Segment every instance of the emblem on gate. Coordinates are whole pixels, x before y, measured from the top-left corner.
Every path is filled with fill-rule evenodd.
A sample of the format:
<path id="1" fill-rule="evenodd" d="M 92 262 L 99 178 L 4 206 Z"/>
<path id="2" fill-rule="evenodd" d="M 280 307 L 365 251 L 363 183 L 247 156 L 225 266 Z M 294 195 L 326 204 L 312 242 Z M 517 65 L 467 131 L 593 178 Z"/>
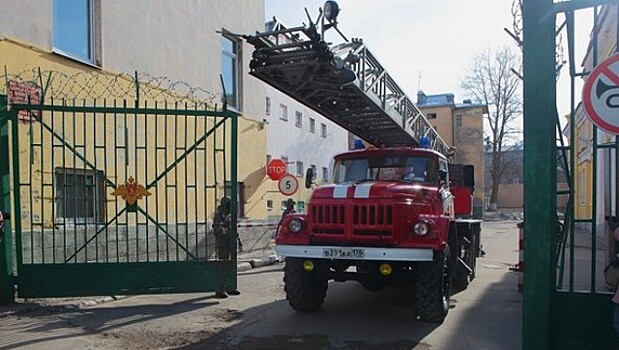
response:
<path id="1" fill-rule="evenodd" d="M 127 204 L 131 205 L 135 204 L 138 199 L 142 199 L 144 196 L 148 196 L 152 194 L 143 186 L 137 183 L 133 177 L 129 177 L 128 181 L 121 185 L 117 187 L 117 189 L 110 194 L 116 196 L 120 196 L 126 200 Z"/>

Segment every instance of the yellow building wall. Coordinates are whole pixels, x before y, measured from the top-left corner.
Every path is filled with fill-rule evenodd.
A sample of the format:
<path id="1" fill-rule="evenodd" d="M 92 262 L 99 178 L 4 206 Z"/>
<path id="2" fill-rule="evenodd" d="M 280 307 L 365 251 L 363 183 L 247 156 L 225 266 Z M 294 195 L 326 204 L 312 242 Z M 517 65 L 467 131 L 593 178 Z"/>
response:
<path id="1" fill-rule="evenodd" d="M 577 136 L 574 142 L 575 158 L 573 164 L 577 165 L 574 175 L 574 193 L 575 219 L 580 220 L 587 220 L 592 218 L 592 195 L 593 191 L 592 176 L 593 172 L 592 157 L 592 153 L 593 124 L 585 117 L 581 115 L 581 122 L 577 124 L 575 132 Z"/>
<path id="2" fill-rule="evenodd" d="M 122 184 L 132 176 L 141 185 L 150 182 L 184 152 L 176 148 L 188 148 L 202 135 L 213 128 L 213 118 L 186 116 L 177 117 L 161 115 L 121 116 L 110 114 L 97 115 L 76 113 L 68 114 L 44 112 L 41 117 L 46 127 L 39 123 L 19 123 L 19 135 L 20 179 L 33 185 L 21 191 L 23 226 L 28 227 L 33 223 L 50 228 L 58 220 L 51 214 L 56 212 L 53 189 L 51 185 L 57 168 L 91 169 L 77 154 L 84 154 L 87 161 L 98 169 L 104 168 L 106 176 L 114 183 Z M 222 197 L 224 189 L 223 175 L 218 178 L 214 191 L 202 189 L 215 183 L 213 168 L 223 172 L 224 160 L 207 155 L 208 150 L 225 147 L 229 158 L 231 147 L 221 144 L 222 134 L 215 145 L 212 137 L 198 147 L 206 147 L 206 151 L 193 151 L 161 181 L 167 181 L 169 186 L 159 185 L 150 189 L 152 196 L 146 210 L 151 216 L 165 215 L 166 221 L 191 221 L 203 216 L 213 217 L 215 196 Z M 95 102 L 90 98 L 84 102 L 79 95 L 87 92 L 89 96 L 97 96 L 97 106 L 121 106 L 123 102 L 110 96 L 106 79 L 119 76 L 10 39 L 0 39 L 0 67 L 6 67 L 7 80 L 30 81 L 45 86 L 49 83 L 48 97 L 82 76 L 90 77 L 108 76 L 104 79 L 84 79 L 73 91 L 78 99 L 76 105 L 91 105 Z M 265 165 L 266 133 L 257 121 L 247 116 L 240 116 L 238 120 L 238 181 L 243 184 L 245 218 L 266 218 L 266 208 L 262 199 L 268 188 L 265 182 Z M 108 217 L 124 207 L 124 200 L 110 194 L 114 188 L 104 187 Z M 115 82 L 117 88 L 132 93 L 135 89 L 132 79 L 120 77 Z M 179 99 L 172 91 L 160 91 L 158 107 L 163 107 L 163 99 Z M 75 153 L 62 146 L 63 139 L 70 145 L 78 145 Z M 226 174 L 229 179 L 232 168 L 229 159 L 225 161 Z M 163 203 L 173 197 L 181 198 L 173 205 Z M 30 140 L 50 147 L 31 146 Z M 133 106 L 134 97 L 128 95 L 128 106 Z M 196 198 L 203 198 L 207 190 L 207 203 Z M 148 107 L 152 108 L 155 102 L 150 99 Z M 37 75 L 39 70 L 43 72 L 41 80 Z M 196 101 L 188 101 L 190 107 Z M 0 93 L 7 93 L 4 87 Z M 128 130 L 130 137 L 124 137 Z M 73 100 L 66 103 L 72 106 Z"/>
<path id="3" fill-rule="evenodd" d="M 484 204 L 484 173 L 483 130 L 483 120 L 484 108 L 480 107 L 475 107 L 454 109 L 452 106 L 439 106 L 437 107 L 420 107 L 420 109 L 426 117 L 432 113 L 436 113 L 436 118 L 428 119 L 430 123 L 437 131 L 443 140 L 448 144 L 456 148 L 455 156 L 452 161 L 455 163 L 470 164 L 474 166 L 475 174 L 476 189 L 474 193 L 474 205 L 479 208 L 483 208 Z M 458 114 L 460 117 L 461 125 L 455 125 Z"/>
<path id="4" fill-rule="evenodd" d="M 445 142 L 450 145 L 454 145 L 453 128 L 453 121 L 452 114 L 453 114 L 451 106 L 444 106 L 440 107 L 425 107 L 421 110 L 426 117 L 430 114 L 435 113 L 437 118 L 428 119 L 429 123 L 433 126 L 438 133 Z"/>

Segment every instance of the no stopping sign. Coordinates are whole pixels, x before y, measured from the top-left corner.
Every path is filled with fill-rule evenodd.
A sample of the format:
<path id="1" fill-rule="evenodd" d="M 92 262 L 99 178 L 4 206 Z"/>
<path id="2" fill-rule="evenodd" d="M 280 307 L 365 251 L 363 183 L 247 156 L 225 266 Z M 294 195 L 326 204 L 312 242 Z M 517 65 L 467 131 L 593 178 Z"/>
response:
<path id="1" fill-rule="evenodd" d="M 590 74 L 583 88 L 582 104 L 585 112 L 596 126 L 608 132 L 616 135 L 619 134 L 619 53 L 611 56 L 596 67 Z"/>

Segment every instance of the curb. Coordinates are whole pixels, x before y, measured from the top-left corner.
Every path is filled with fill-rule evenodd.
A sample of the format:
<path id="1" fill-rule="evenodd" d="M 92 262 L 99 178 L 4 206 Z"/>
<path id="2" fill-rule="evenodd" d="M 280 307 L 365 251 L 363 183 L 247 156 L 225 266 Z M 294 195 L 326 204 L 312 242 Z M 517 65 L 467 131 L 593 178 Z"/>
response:
<path id="1" fill-rule="evenodd" d="M 279 258 L 276 254 L 272 254 L 267 256 L 259 258 L 253 258 L 247 261 L 239 262 L 237 265 L 237 272 L 245 271 L 249 270 L 253 268 L 262 267 L 277 264 L 275 263 L 281 262 Z"/>
<path id="2" fill-rule="evenodd" d="M 246 271 L 252 269 L 252 267 L 251 263 L 247 262 L 241 262 L 237 264 L 237 272 L 239 272 Z"/>
<path id="3" fill-rule="evenodd" d="M 275 264 L 275 263 L 279 262 L 279 258 L 276 254 L 272 254 L 268 256 L 260 259 L 252 259 L 250 263 L 253 268 L 271 265 Z"/>

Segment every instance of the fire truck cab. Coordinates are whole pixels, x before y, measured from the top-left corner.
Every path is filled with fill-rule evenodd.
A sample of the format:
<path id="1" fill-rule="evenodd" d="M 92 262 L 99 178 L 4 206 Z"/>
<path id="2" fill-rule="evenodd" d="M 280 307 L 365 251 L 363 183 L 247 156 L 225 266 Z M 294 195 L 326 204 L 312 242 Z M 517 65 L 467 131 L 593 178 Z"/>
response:
<path id="1" fill-rule="evenodd" d="M 414 286 L 411 301 L 414 311 L 423 321 L 442 322 L 449 311 L 449 298 L 453 288 L 464 289 L 475 276 L 475 261 L 480 251 L 480 220 L 470 219 L 472 195 L 472 167 L 459 167 L 449 164 L 445 156 L 431 149 L 404 147 L 381 147 L 347 151 L 334 157 L 333 183 L 315 187 L 307 207 L 307 212 L 288 215 L 281 220 L 276 238 L 276 251 L 285 258 L 284 278 L 286 295 L 291 307 L 299 312 L 312 312 L 318 310 L 324 301 L 330 280 L 341 282 L 351 280 L 357 281 L 370 291 L 376 291 L 388 286 Z M 450 168 L 458 169 L 459 179 L 450 179 Z M 314 177 L 310 168 L 306 180 Z M 309 180 L 305 186 L 313 186 Z"/>

